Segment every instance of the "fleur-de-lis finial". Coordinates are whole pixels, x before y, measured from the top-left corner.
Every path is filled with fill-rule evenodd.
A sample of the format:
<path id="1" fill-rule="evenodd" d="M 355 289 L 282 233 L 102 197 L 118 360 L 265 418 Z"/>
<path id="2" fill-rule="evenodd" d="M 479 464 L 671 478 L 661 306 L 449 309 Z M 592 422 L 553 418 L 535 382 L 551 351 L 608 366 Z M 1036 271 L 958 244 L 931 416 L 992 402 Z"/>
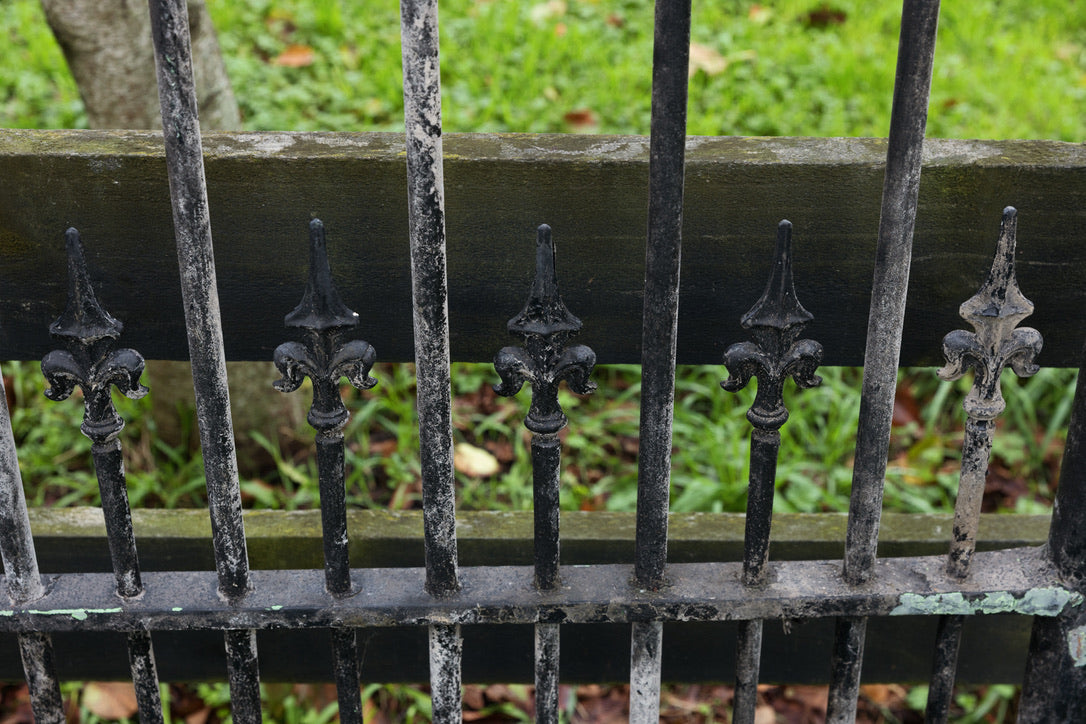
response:
<path id="1" fill-rule="evenodd" d="M 997 250 L 987 279 L 975 295 L 961 305 L 960 316 L 972 325 L 976 331 L 955 330 L 944 337 L 943 344 L 947 364 L 938 371 L 938 376 L 945 380 L 959 379 L 971 366 L 975 373 L 973 385 L 963 404 L 968 415 L 979 420 L 991 420 L 1000 414 L 1006 406 L 1000 390 L 1000 373 L 1008 364 L 1020 377 L 1032 376 L 1038 369 L 1034 361 L 1044 342 L 1037 329 L 1026 327 L 1015 329 L 1019 323 L 1032 314 L 1034 306 L 1021 292 L 1016 281 L 1015 260 L 1017 213 L 1013 207 L 1006 207 L 1003 212 Z"/>
<path id="2" fill-rule="evenodd" d="M 368 389 L 376 385 L 376 379 L 367 376 L 376 359 L 375 349 L 363 340 L 342 341 L 346 331 L 359 325 L 359 316 L 342 302 L 332 282 L 326 247 L 324 226 L 318 218 L 310 222 L 310 270 L 306 288 L 301 302 L 285 319 L 285 325 L 305 331 L 304 342 L 285 342 L 274 351 L 274 362 L 283 377 L 273 384 L 281 392 L 295 391 L 308 375 L 312 380 L 314 393 L 313 400 L 307 419 L 319 434 L 335 434 L 346 424 L 348 413 L 339 394 L 338 380 L 344 375 L 357 389 Z"/>
<path id="3" fill-rule="evenodd" d="M 724 355 L 724 362 L 731 376 L 720 384 L 726 391 L 736 392 L 745 387 L 754 376 L 759 379 L 755 400 L 747 414 L 748 420 L 758 429 L 779 429 L 788 418 L 788 412 L 783 403 L 783 383 L 790 375 L 801 389 L 816 386 L 822 381 L 814 372 L 821 362 L 823 351 L 820 343 L 807 339 L 797 339 L 813 317 L 798 301 L 794 287 L 791 264 L 791 223 L 784 219 L 778 226 L 775 262 L 764 292 L 758 301 L 741 319 L 742 326 L 750 332 L 755 341 L 737 343 L 730 346 Z"/>
<path id="4" fill-rule="evenodd" d="M 550 226 L 542 225 L 537 230 L 536 272 L 529 298 L 522 311 L 508 322 L 508 332 L 524 339 L 524 347 L 505 347 L 496 354 L 494 365 L 503 383 L 494 387 L 496 392 L 504 396 L 516 395 L 526 381 L 532 383 L 532 401 L 525 425 L 531 431 L 543 434 L 554 434 L 566 424 L 566 418 L 558 402 L 557 396 L 560 380 L 565 379 L 572 390 L 580 394 L 589 394 L 597 387 L 589 378 L 595 363 L 595 353 L 585 345 L 567 346 L 567 341 L 581 329 L 581 321 L 567 309 L 559 294 L 555 265 L 555 253 Z"/>
<path id="5" fill-rule="evenodd" d="M 44 392 L 49 399 L 59 401 L 68 398 L 77 386 L 83 389 L 85 410 L 82 431 L 96 444 L 103 444 L 116 437 L 124 425 L 112 402 L 110 387 L 115 385 L 125 396 L 138 400 L 149 391 L 139 381 L 145 365 L 142 355 L 131 349 L 113 349 L 114 345 L 124 326 L 101 307 L 90 283 L 80 236 L 76 229 L 70 227 L 65 234 L 69 273 L 68 301 L 65 311 L 50 327 L 50 334 L 64 342 L 67 349 L 51 351 L 42 358 L 41 369 L 51 387 Z"/>

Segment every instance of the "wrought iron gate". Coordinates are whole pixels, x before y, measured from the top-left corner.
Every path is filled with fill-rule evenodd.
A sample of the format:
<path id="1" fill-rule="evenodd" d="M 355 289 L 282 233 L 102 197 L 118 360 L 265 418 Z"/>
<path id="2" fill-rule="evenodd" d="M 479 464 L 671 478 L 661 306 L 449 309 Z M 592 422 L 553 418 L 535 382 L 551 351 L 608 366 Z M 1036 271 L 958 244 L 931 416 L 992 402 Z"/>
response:
<path id="1" fill-rule="evenodd" d="M 630 624 L 631 720 L 657 721 L 664 622 L 740 621 L 735 722 L 753 722 L 764 619 L 836 618 L 828 720 L 854 720 L 868 617 L 906 615 L 939 616 L 928 719 L 947 720 L 963 621 L 972 614 L 1006 612 L 1036 616 L 1020 717 L 1024 721 L 1080 721 L 1086 708 L 1086 534 L 1075 518 L 1086 508 L 1086 380 L 1080 375 L 1048 547 L 974 552 L 983 483 L 997 415 L 1003 410 L 998 374 L 1007 365 L 1020 375 L 1033 374 L 1042 335 L 1019 325 L 1034 309 L 1015 282 L 1016 211 L 1006 208 L 989 279 L 960 310 L 975 331 L 949 331 L 944 341 L 946 379 L 974 370 L 950 556 L 875 558 L 908 279 L 939 4 L 937 0 L 905 0 L 867 339 L 861 411 L 844 561 L 768 561 L 773 492 L 781 427 L 788 419 L 781 388 L 790 376 L 800 388 L 817 385 L 823 346 L 801 335 L 812 316 L 797 299 L 792 280 L 791 224 L 780 222 L 770 280 L 741 322 L 753 339 L 727 349 L 725 390 L 735 392 L 758 378 L 757 396 L 751 409 L 751 471 L 744 560 L 740 563 L 667 563 L 671 433 L 676 355 L 690 17 L 690 0 L 657 1 L 642 367 L 643 372 L 635 566 L 559 567 L 558 484 L 562 465 L 558 432 L 568 423 L 556 396 L 560 381 L 589 394 L 596 353 L 572 340 L 583 324 L 560 299 L 552 229 L 538 227 L 535 279 L 523 309 L 507 326 L 521 344 L 497 350 L 498 393 L 513 396 L 529 381 L 535 500 L 535 566 L 458 567 L 453 483 L 449 343 L 436 0 L 401 2 L 410 234 L 426 554 L 426 568 L 351 568 L 347 550 L 343 431 L 348 416 L 337 391 L 341 376 L 363 389 L 379 352 L 356 336 L 365 330 L 332 285 L 323 225 L 312 222 L 309 282 L 285 323 L 295 337 L 275 349 L 279 391 L 290 392 L 311 378 L 324 541 L 325 571 L 250 571 L 233 441 L 208 205 L 184 0 L 150 0 L 171 195 L 215 551 L 216 572 L 140 572 L 117 435 L 124 425 L 109 400 L 112 385 L 131 397 L 143 396 L 141 354 L 116 346 L 123 326 L 95 300 L 77 230 L 68 230 L 69 302 L 50 332 L 64 346 L 42 359 L 51 399 L 62 400 L 81 387 L 115 572 L 39 575 L 8 415 L 0 415 L 0 547 L 11 606 L 0 611 L 0 630 L 17 633 L 38 721 L 64 721 L 49 635 L 65 631 L 126 632 L 142 722 L 163 720 L 151 638 L 160 630 L 223 631 L 235 720 L 260 721 L 256 629 L 323 628 L 331 633 L 342 720 L 361 721 L 358 629 L 377 626 L 428 627 L 434 720 L 448 723 L 461 717 L 461 624 L 534 624 L 537 719 L 557 722 L 561 625 L 601 621 Z"/>

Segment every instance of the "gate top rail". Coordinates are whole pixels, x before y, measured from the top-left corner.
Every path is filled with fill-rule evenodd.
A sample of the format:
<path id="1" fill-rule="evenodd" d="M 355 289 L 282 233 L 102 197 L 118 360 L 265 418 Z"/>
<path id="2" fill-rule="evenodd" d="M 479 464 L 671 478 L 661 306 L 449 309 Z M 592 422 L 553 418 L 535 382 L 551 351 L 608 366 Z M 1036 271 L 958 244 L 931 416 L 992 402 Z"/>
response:
<path id="1" fill-rule="evenodd" d="M 593 310 L 585 340 L 603 363 L 639 361 L 648 139 L 640 137 L 449 134 L 444 138 L 452 357 L 483 362 L 508 342 L 504 329 L 509 309 L 520 309 L 529 277 L 522 264 L 499 251 L 533 234 L 540 218 L 563 218 L 564 298 L 571 309 Z M 678 362 L 718 364 L 727 345 L 746 338 L 738 320 L 762 291 L 770 262 L 761 249 L 784 207 L 804 244 L 796 289 L 808 308 L 820 310 L 806 334 L 823 342 L 827 365 L 861 365 L 886 145 L 883 139 L 715 138 L 688 138 Z M 267 361 L 282 333 L 281 309 L 293 309 L 306 272 L 296 263 L 298 213 L 320 214 L 331 234 L 348 239 L 351 228 L 371 231 L 333 273 L 343 298 L 381 298 L 384 313 L 367 321 L 366 337 L 386 361 L 409 361 L 411 313 L 402 134 L 208 133 L 204 147 L 211 205 L 215 208 L 216 256 L 228 358 Z M 150 358 L 187 358 L 181 302 L 160 133 L 126 131 L 4 131 L 0 144 L 0 239 L 6 262 L 0 273 L 0 344 L 11 359 L 40 359 L 51 347 L 42 331 L 65 303 L 64 250 L 54 242 L 58 230 L 74 225 L 96 242 L 87 259 L 92 269 L 123 277 L 124 289 L 101 289 L 103 305 L 126 322 L 125 342 Z M 957 307 L 977 290 L 990 263 L 1000 210 L 1013 197 L 1022 219 L 1018 277 L 1038 308 L 1030 322 L 1047 336 L 1041 366 L 1077 366 L 1079 315 L 1086 306 L 1086 247 L 1076 233 L 1086 222 L 1086 145 L 1043 141 L 927 141 L 901 364 L 941 366 L 941 334 L 960 325 Z M 172 313 L 152 314 L 142 300 L 151 298 Z"/>

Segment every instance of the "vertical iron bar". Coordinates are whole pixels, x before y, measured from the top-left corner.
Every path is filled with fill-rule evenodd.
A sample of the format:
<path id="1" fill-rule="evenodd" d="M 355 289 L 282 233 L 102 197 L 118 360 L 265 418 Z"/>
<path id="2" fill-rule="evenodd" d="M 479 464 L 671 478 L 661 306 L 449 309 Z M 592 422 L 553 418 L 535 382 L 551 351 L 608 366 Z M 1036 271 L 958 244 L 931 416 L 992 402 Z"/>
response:
<path id="1" fill-rule="evenodd" d="M 776 430 L 766 430 L 755 428 L 751 434 L 749 485 L 745 524 L 743 581 L 747 585 L 757 585 L 766 582 L 766 565 L 768 561 L 776 469 L 780 443 L 780 433 Z M 759 382 L 759 389 L 767 385 L 763 382 Z"/>
<path id="2" fill-rule="evenodd" d="M 731 376 L 720 384 L 726 391 L 737 392 L 757 376 L 759 380 L 755 399 L 746 415 L 751 425 L 750 467 L 744 545 L 743 583 L 747 586 L 759 586 L 769 582 L 767 570 L 776 470 L 781 438 L 779 430 L 790 416 L 783 400 L 783 385 L 792 376 L 798 387 L 807 388 L 820 384 L 821 378 L 814 374 L 823 356 L 822 345 L 812 340 L 798 338 L 813 317 L 798 301 L 793 284 L 790 222 L 783 220 L 778 224 L 773 267 L 763 294 L 741 319 L 741 324 L 755 340 L 730 345 L 723 359 Z M 762 625 L 761 621 L 742 621 L 737 642 L 737 678 L 734 717 L 737 722 L 751 724 L 755 717 Z"/>
<path id="3" fill-rule="evenodd" d="M 229 600 L 244 596 L 251 586 L 240 495 L 214 260 L 192 61 L 186 0 L 148 0 L 154 45 L 167 165 L 199 428 L 202 447 L 220 595 Z M 259 672 L 254 631 L 229 631 L 225 636 L 235 721 L 260 722 Z"/>
<path id="4" fill-rule="evenodd" d="M 318 432 L 316 441 L 321 511 L 322 515 L 322 536 L 325 562 L 326 588 L 334 595 L 344 595 L 350 593 L 352 588 L 350 571 L 345 492 L 345 460 L 344 443 L 342 431 L 327 437 Z"/>
<path id="5" fill-rule="evenodd" d="M 140 724 L 156 724 L 164 721 L 159 683 L 150 632 L 146 630 L 130 631 L 127 637 L 130 664 L 137 700 Z"/>
<path id="6" fill-rule="evenodd" d="M 923 138 L 926 125 L 940 0 L 904 0 L 898 56 L 867 338 L 863 382 L 843 574 L 846 581 L 858 585 L 869 579 L 874 567 L 903 324 L 921 168 Z M 849 724 L 855 720 L 866 618 L 847 617 L 838 622 L 827 721 L 836 724 Z"/>
<path id="7" fill-rule="evenodd" d="M 31 695 L 31 706 L 35 722 L 42 724 L 65 724 L 67 720 L 65 714 L 57 676 L 51 638 L 47 633 L 36 632 L 18 635 L 20 654 L 29 691 Z"/>
<path id="8" fill-rule="evenodd" d="M 420 434 L 427 578 L 427 590 L 434 595 L 446 595 L 458 590 L 457 556 L 451 421 L 451 390 L 446 268 L 438 11 L 438 0 L 401 0 L 401 22 L 413 300 L 414 333 Z"/>
<path id="9" fill-rule="evenodd" d="M 904 0 L 897 68 L 868 328 L 855 468 L 851 496 L 844 573 L 849 583 L 860 584 L 869 578 L 875 561 L 885 473 L 908 282 L 920 176 L 922 148 L 932 72 L 939 5 L 939 0 Z"/>
<path id="10" fill-rule="evenodd" d="M 435 596 L 451 595 L 459 589 L 457 553 L 451 412 L 451 389 L 444 206 L 438 4 L 437 0 L 401 0 L 401 25 L 414 335 L 420 443 L 427 592 Z M 429 629 L 433 715 L 435 722 L 460 722 L 461 716 L 460 666 L 462 647 L 458 626 L 434 624 Z"/>
<path id="11" fill-rule="evenodd" d="M 357 636 L 355 629 L 345 629 L 337 628 L 332 630 L 332 644 L 334 660 L 334 667 L 340 722 L 361 724 L 363 717 L 360 689 L 361 673 L 359 664 Z"/>
<path id="12" fill-rule="evenodd" d="M 21 476 L 3 381 L 0 376 L 0 426 L 0 549 L 9 597 L 15 605 L 40 598 L 46 593 L 40 577 Z"/>
<path id="13" fill-rule="evenodd" d="M 2 561 L 8 595 L 13 605 L 20 605 L 41 598 L 45 593 L 39 572 L 16 450 L 3 381 L 0 374 L 0 557 Z M 31 698 L 32 710 L 36 721 L 51 724 L 61 724 L 66 721 L 54 664 L 51 637 L 44 633 L 29 633 L 18 636 L 20 653 Z"/>
<path id="14" fill-rule="evenodd" d="M 976 331 L 954 330 L 944 337 L 943 346 L 947 364 L 937 372 L 941 379 L 954 380 L 963 376 L 970 367 L 975 371 L 973 384 L 963 403 L 967 416 L 952 537 L 947 563 L 947 576 L 961 580 L 967 576 L 975 544 L 996 419 L 1005 408 L 1000 382 L 1002 370 L 1009 365 L 1020 377 L 1031 376 L 1039 369 L 1033 362 L 1042 347 L 1042 337 L 1036 329 L 1016 326 L 1033 312 L 1034 306 L 1020 291 L 1015 275 L 1016 209 L 1007 206 L 1003 213 L 997 249 L 987 278 L 976 294 L 961 305 L 960 314 Z M 938 630 L 935 659 L 927 708 L 929 721 L 945 721 L 952 700 L 962 622 L 943 619 Z"/>
<path id="15" fill-rule="evenodd" d="M 149 0 L 171 196 L 201 442 L 203 450 L 220 593 L 229 599 L 248 592 L 250 582 L 228 390 L 209 213 L 193 74 L 186 2 L 182 0 Z"/>
<path id="16" fill-rule="evenodd" d="M 760 673 L 760 657 L 762 644 L 763 620 L 757 619 L 740 621 L 738 627 L 736 651 L 736 680 L 733 709 L 733 724 L 754 724 L 757 705 L 757 690 Z"/>
<path id="17" fill-rule="evenodd" d="M 941 616 L 938 623 L 931 679 L 925 713 L 925 724 L 935 724 L 947 721 L 953 697 L 961 635 L 965 616 Z"/>
<path id="18" fill-rule="evenodd" d="M 256 724 L 262 721 L 257 643 L 255 630 L 238 629 L 225 631 L 225 643 L 230 691 L 231 714 L 234 721 Z"/>
<path id="19" fill-rule="evenodd" d="M 1023 723 L 1044 721 L 1072 723 L 1086 721 L 1086 609 L 1079 605 L 1054 618 L 1035 616 L 1018 718 Z M 1080 593 L 1086 594 L 1086 527 L 1081 523 L 1086 507 L 1086 348 L 1084 348 L 1062 461 L 1047 548 L 1052 561 L 1065 584 Z"/>
<path id="20" fill-rule="evenodd" d="M 535 585 L 542 590 L 554 589 L 559 583 L 560 542 L 559 533 L 559 504 L 561 465 L 561 446 L 557 433 L 568 423 L 558 399 L 559 382 L 564 378 L 572 390 L 581 394 L 591 393 L 596 387 L 589 379 L 595 362 L 595 353 L 585 345 L 568 345 L 569 339 L 578 333 L 583 323 L 565 307 L 559 293 L 556 269 L 556 254 L 550 227 L 544 224 L 537 229 L 535 275 L 528 300 L 520 313 L 508 322 L 508 331 L 524 340 L 524 347 L 504 347 L 495 355 L 494 366 L 503 381 L 493 389 L 502 396 L 514 396 L 526 382 L 532 383 L 531 404 L 524 424 L 532 433 L 532 457 L 533 469 Z M 553 722 L 558 721 L 559 629 L 557 624 L 538 623 L 536 627 L 536 721 Z"/>
<path id="21" fill-rule="evenodd" d="M 657 0 L 655 4 L 648 213 L 642 343 L 642 388 L 640 420 L 635 555 L 635 580 L 639 586 L 655 589 L 663 585 L 666 560 L 680 268 L 688 85 L 691 0 Z M 662 623 L 645 621 L 631 626 L 631 722 L 658 722 Z"/>
<path id="22" fill-rule="evenodd" d="M 545 590 L 553 588 L 558 585 L 560 548 L 559 535 L 559 504 L 561 457 L 561 446 L 556 434 L 534 434 L 531 442 L 533 471 L 535 580 L 538 587 Z"/>
<path id="23" fill-rule="evenodd" d="M 630 690 L 630 724 L 659 724 L 660 703 L 662 631 L 662 622 L 657 621 L 631 623 L 631 667 Z"/>
<path id="24" fill-rule="evenodd" d="M 560 628 L 558 624 L 548 624 L 540 623 L 535 625 L 535 720 L 537 724 L 559 724 L 559 714 Z"/>
<path id="25" fill-rule="evenodd" d="M 865 640 L 866 626 L 866 619 L 857 617 L 844 617 L 836 619 L 831 669 L 831 685 L 829 690 L 827 708 L 827 722 L 854 722 L 858 698 Z"/>
<path id="26" fill-rule="evenodd" d="M 642 383 L 635 563 L 635 575 L 639 585 L 655 588 L 663 583 L 667 552 L 667 536 L 679 288 L 689 61 L 690 0 L 657 0 L 655 8 L 648 224 L 642 346 Z"/>
<path id="27" fill-rule="evenodd" d="M 430 669 L 432 708 L 432 721 L 436 724 L 459 724 L 462 720 L 461 668 L 462 642 L 459 625 L 451 624 L 430 624 L 429 629 Z"/>
<path id="28" fill-rule="evenodd" d="M 76 229 L 70 227 L 65 235 L 68 264 L 69 293 L 65 310 L 50 327 L 51 336 L 64 342 L 65 349 L 51 351 L 42 358 L 41 370 L 50 384 L 44 395 L 55 402 L 67 399 L 78 385 L 83 391 L 84 414 L 81 430 L 92 442 L 91 450 L 98 482 L 118 596 L 129 599 L 139 596 L 143 590 L 128 498 L 121 444 L 118 437 L 125 424 L 113 405 L 111 391 L 114 386 L 130 399 L 141 399 L 148 391 L 139 381 L 144 369 L 144 359 L 133 349 L 115 349 L 115 343 L 123 330 L 123 324 L 106 312 L 99 304 L 90 281 L 80 237 Z M 129 633 L 131 671 L 136 689 L 141 721 L 148 723 L 163 721 L 159 685 L 148 631 L 142 630 Z"/>
<path id="29" fill-rule="evenodd" d="M 274 362 L 283 377 L 272 384 L 283 393 L 297 390 L 308 376 L 312 380 L 313 397 L 307 419 L 316 432 L 316 438 L 326 590 L 335 597 L 348 596 L 353 590 L 350 570 L 345 491 L 345 461 L 343 429 L 350 417 L 340 395 L 340 381 L 345 375 L 357 389 L 371 389 L 377 382 L 368 375 L 377 353 L 366 341 L 345 339 L 345 335 L 360 322 L 359 316 L 343 303 L 332 281 L 324 227 L 318 218 L 310 222 L 310 259 L 308 280 L 301 302 L 284 319 L 285 326 L 304 331 L 304 342 L 291 341 L 279 345 L 274 352 Z M 341 721 L 361 721 L 360 686 L 356 636 L 353 630 L 336 630 L 331 632 Z"/>
<path id="30" fill-rule="evenodd" d="M 118 589 L 118 595 L 125 597 L 137 596 L 143 591 L 124 473 L 122 451 L 120 441 L 114 438 L 108 442 L 92 444 L 92 456 L 98 480 L 107 530 L 107 536 Z"/>

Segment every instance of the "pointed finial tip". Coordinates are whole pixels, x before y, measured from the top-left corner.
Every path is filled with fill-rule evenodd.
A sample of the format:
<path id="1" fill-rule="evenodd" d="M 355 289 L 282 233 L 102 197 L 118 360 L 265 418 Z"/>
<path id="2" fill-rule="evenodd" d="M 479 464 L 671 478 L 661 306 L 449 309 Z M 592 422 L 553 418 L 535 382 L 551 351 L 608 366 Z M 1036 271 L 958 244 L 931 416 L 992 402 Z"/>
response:
<path id="1" fill-rule="evenodd" d="M 69 227 L 65 233 L 65 244 L 69 254 L 80 251 L 81 246 L 81 239 L 78 230 L 74 227 Z"/>

